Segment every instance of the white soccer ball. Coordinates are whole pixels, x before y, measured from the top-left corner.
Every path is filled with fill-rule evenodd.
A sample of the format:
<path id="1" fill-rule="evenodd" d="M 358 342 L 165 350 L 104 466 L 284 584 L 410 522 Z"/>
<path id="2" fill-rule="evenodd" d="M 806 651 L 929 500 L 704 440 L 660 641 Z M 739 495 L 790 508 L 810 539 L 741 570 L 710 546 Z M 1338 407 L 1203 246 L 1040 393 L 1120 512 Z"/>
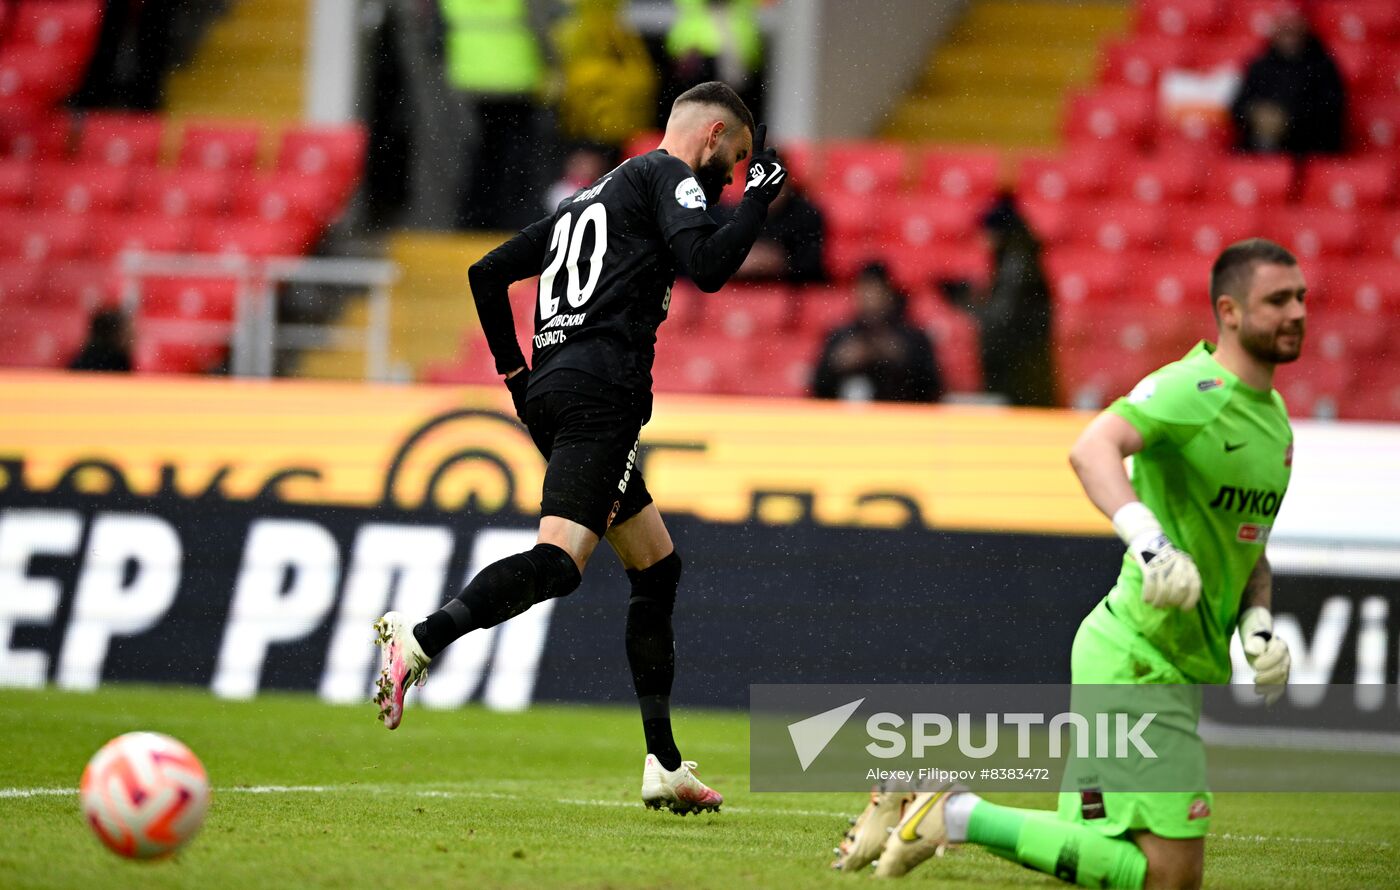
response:
<path id="1" fill-rule="evenodd" d="M 173 737 L 151 732 L 131 732 L 110 740 L 88 762 L 80 782 L 81 805 L 86 819 L 101 841 L 114 852 L 127 858 L 146 859 L 168 855 L 192 839 L 203 824 L 210 797 L 209 784 L 203 765 L 190 749 Z"/>

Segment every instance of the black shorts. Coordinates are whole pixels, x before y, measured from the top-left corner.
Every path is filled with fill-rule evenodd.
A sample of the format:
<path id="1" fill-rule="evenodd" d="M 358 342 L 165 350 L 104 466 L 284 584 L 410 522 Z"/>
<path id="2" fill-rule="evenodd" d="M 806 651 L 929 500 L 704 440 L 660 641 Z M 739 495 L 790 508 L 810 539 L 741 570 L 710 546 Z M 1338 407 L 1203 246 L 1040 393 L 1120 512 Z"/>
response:
<path id="1" fill-rule="evenodd" d="M 541 516 L 559 516 L 582 525 L 602 537 L 610 526 L 628 520 L 653 502 L 640 473 L 635 466 L 643 409 L 636 398 L 625 391 L 613 389 L 590 375 L 560 370 L 550 376 L 569 374 L 569 387 L 554 386 L 526 401 L 526 424 L 532 438 L 548 463 L 543 485 Z"/>

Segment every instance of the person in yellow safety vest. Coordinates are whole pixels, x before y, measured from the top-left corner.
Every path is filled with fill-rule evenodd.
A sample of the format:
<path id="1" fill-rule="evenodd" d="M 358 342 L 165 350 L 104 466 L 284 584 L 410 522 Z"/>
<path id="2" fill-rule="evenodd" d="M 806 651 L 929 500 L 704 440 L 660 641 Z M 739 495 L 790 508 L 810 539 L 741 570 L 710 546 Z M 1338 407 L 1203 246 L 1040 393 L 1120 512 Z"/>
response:
<path id="1" fill-rule="evenodd" d="M 749 86 L 748 81 L 761 65 L 763 48 L 756 0 L 675 0 L 677 16 L 666 37 L 666 49 L 682 81 L 694 78 L 699 82 L 716 78 L 742 92 Z"/>
<path id="2" fill-rule="evenodd" d="M 558 101 L 559 125 L 565 139 L 618 147 L 635 134 L 649 127 L 656 112 L 658 78 L 655 66 L 641 37 L 620 14 L 620 0 L 576 0 L 574 13 L 560 21 L 551 32 L 560 70 Z"/>
<path id="3" fill-rule="evenodd" d="M 469 99 L 475 110 L 475 149 L 466 161 L 471 169 L 458 212 L 458 227 L 494 229 L 521 229 L 537 216 L 539 177 L 536 104 L 546 85 L 546 68 L 532 24 L 528 0 L 439 0 L 446 28 L 445 69 L 447 84 Z"/>

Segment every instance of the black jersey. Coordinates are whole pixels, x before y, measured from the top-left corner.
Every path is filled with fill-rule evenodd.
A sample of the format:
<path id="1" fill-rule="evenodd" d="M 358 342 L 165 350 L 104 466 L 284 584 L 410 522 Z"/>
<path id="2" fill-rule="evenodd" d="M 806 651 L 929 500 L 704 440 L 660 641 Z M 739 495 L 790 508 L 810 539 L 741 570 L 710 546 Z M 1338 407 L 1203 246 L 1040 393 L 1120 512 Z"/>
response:
<path id="1" fill-rule="evenodd" d="M 688 164 L 660 150 L 629 159 L 593 184 L 563 200 L 552 216 L 535 223 L 528 234 L 547 245 L 535 303 L 531 396 L 550 390 L 553 372 L 565 369 L 581 371 L 626 390 L 650 394 L 657 328 L 666 318 L 678 266 L 667 242 L 685 228 L 716 227 L 709 215 L 704 192 Z"/>

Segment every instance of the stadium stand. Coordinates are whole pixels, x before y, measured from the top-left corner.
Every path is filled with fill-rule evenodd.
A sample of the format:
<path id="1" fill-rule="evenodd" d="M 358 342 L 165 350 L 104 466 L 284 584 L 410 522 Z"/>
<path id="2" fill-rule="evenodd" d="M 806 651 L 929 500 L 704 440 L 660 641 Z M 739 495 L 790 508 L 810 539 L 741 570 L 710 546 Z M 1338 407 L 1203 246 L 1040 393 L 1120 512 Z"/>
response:
<path id="1" fill-rule="evenodd" d="M 344 209 L 364 164 L 366 136 L 362 127 L 290 126 L 278 132 L 270 170 L 258 168 L 269 133 L 260 121 L 177 121 L 162 115 L 98 112 L 72 114 L 57 105 L 77 87 L 94 46 L 102 12 L 102 0 L 21 0 L 0 49 L 0 310 L 22 301 L 25 312 L 5 312 L 0 339 L 0 366 L 62 366 L 75 350 L 91 310 L 123 299 L 118 257 L 125 250 L 239 253 L 251 256 L 297 255 L 309 250 Z M 136 368 L 147 371 L 201 371 L 221 361 L 226 348 L 215 344 L 144 343 L 143 318 L 231 319 L 231 282 L 153 282 L 138 310 Z M 172 165 L 162 163 L 164 147 L 179 133 Z"/>

